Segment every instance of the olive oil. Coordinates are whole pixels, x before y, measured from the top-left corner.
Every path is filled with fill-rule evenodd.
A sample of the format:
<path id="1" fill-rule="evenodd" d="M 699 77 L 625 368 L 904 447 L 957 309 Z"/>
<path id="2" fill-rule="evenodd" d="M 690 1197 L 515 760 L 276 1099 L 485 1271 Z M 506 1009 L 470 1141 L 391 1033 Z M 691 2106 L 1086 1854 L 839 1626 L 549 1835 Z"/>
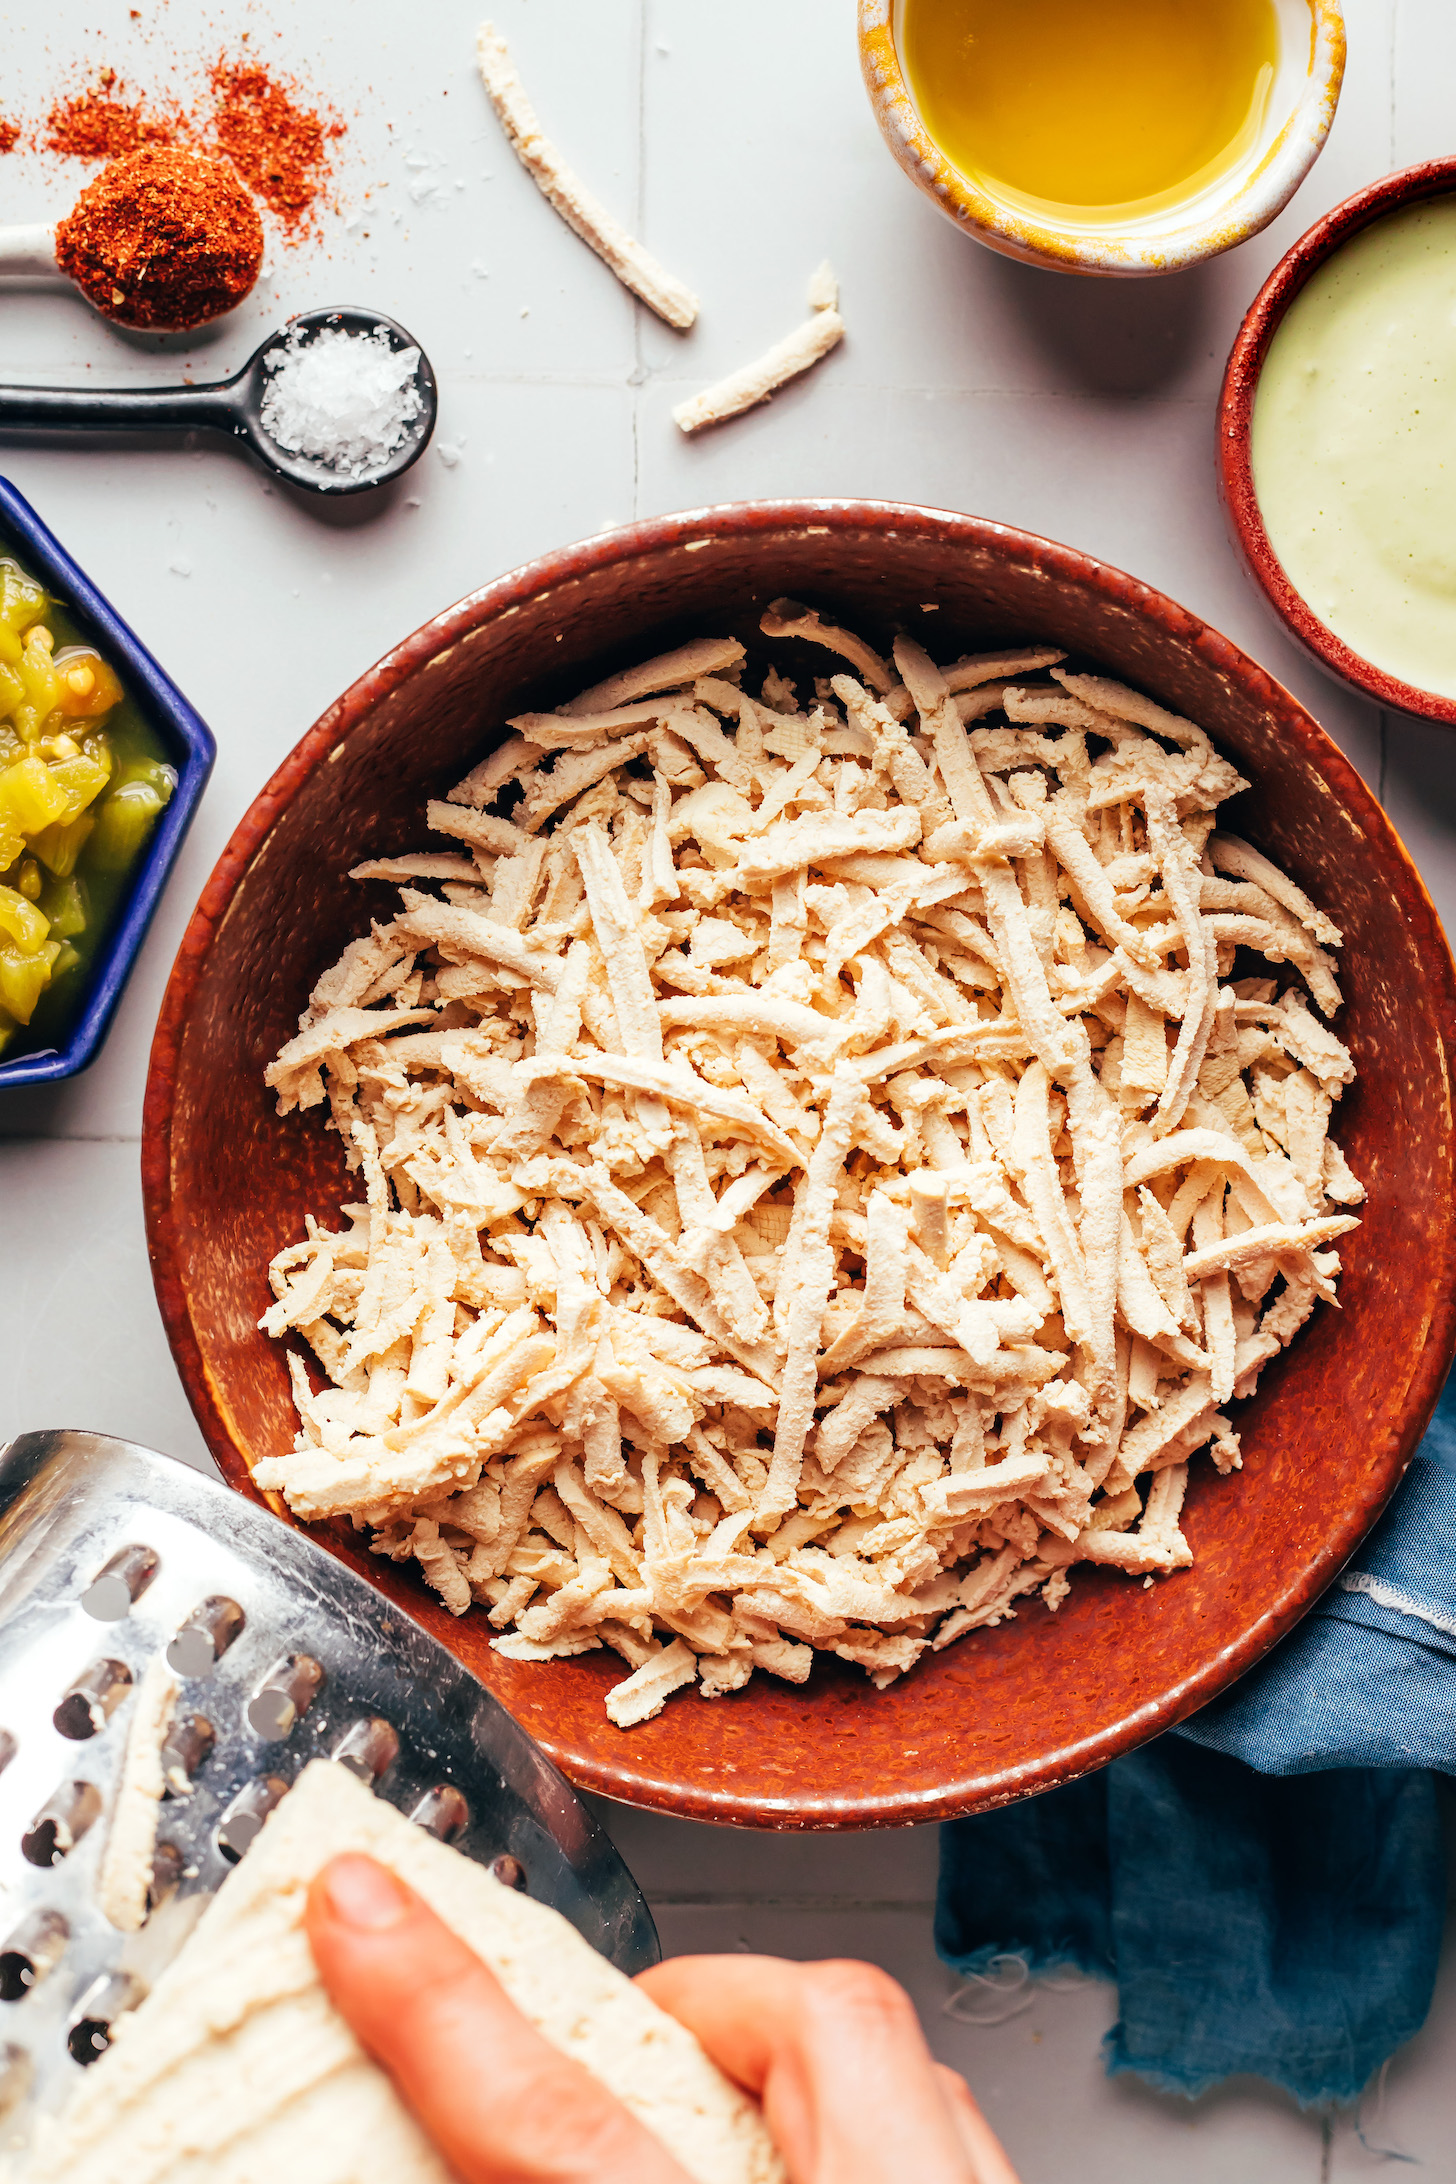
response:
<path id="1" fill-rule="evenodd" d="M 1034 216 L 1104 224 L 1125 223 L 1193 198 L 1244 159 L 1257 143 L 1278 65 L 1280 36 L 1275 0 L 900 0 L 897 35 L 901 63 L 925 127 L 953 165 L 990 194 Z"/>

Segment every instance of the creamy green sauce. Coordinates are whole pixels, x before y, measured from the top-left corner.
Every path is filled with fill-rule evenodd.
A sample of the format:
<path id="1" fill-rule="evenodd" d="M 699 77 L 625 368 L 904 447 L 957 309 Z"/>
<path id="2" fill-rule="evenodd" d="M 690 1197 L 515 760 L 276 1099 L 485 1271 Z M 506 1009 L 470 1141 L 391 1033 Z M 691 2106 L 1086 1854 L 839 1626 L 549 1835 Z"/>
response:
<path id="1" fill-rule="evenodd" d="M 1384 671 L 1422 690 L 1456 698 L 1456 196 L 1394 212 L 1345 243 L 1307 283 L 1274 336 L 1259 382 L 1251 430 L 1256 497 L 1272 544 L 1296 591 L 1347 646 Z"/>

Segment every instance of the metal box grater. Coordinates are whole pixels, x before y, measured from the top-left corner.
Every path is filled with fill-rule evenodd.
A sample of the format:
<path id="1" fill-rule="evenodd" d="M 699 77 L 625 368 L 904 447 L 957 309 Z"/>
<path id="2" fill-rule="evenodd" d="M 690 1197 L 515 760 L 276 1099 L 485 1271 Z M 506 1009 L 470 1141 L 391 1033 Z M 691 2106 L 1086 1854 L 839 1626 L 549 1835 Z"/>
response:
<path id="1" fill-rule="evenodd" d="M 23 2145 L 36 2110 L 59 2108 L 117 2016 L 140 2000 L 306 1760 L 338 1757 L 419 1823 L 565 1915 L 593 1945 L 629 1975 L 658 1960 L 656 1929 L 631 1875 L 565 1780 L 483 1686 L 435 1640 L 304 1535 L 185 1464 L 119 1440 L 74 1430 L 26 1434 L 0 1449 L 0 2139 Z M 138 1680 L 162 1649 L 183 1680 L 164 1757 L 170 1789 L 161 1806 L 149 1917 L 137 1934 L 121 1934 L 100 1911 L 94 1887 Z"/>

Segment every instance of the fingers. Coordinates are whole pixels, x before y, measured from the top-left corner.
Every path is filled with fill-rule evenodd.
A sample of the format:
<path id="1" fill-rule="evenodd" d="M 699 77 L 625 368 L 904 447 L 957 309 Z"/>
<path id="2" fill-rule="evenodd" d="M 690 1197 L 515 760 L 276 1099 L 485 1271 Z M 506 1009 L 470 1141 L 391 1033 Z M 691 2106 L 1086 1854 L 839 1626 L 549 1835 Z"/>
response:
<path id="1" fill-rule="evenodd" d="M 652 1998 L 691 2028 L 720 2067 L 759 2097 L 794 2184 L 899 2184 L 912 2175 L 919 2184 L 1016 2184 L 970 2096 L 953 2104 L 904 1990 L 874 1966 L 847 1962 L 794 1965 L 770 1958 L 737 1957 L 672 1959 L 639 1977 Z M 1002 2167 L 976 2165 L 994 2156 Z"/>
<path id="2" fill-rule="evenodd" d="M 941 2085 L 971 2165 L 971 2174 L 977 2184 L 1018 2184 L 1018 2180 L 999 2142 L 987 2123 L 964 2078 L 946 2066 L 936 2065 Z"/>
<path id="3" fill-rule="evenodd" d="M 549 2044 L 519 2013 L 489 1969 L 408 1889 L 373 1860 L 353 1855 L 332 1861 L 310 1890 L 306 1927 L 322 1979 L 363 2045 L 385 2069 L 461 2184 L 689 2184 L 679 2165 L 597 2080 Z M 932 2060 L 907 1996 L 872 1966 L 851 1963 L 803 1964 L 733 1957 L 674 1960 L 641 1977 L 643 1989 L 693 2030 L 722 2069 L 762 2099 L 767 2123 L 785 2157 L 792 2184 L 946 2184 L 1017 2184 L 1013 2173 L 963 2082 Z"/>
<path id="4" fill-rule="evenodd" d="M 665 2150 L 595 2078 L 548 2043 L 520 2014 L 487 1966 L 412 1892 L 375 1861 L 353 1854 L 333 1860 L 316 1879 L 308 1896 L 307 1931 L 321 1978 L 361 2043 L 391 2075 L 398 2091 L 461 2184 L 690 2184 L 684 2172 Z"/>

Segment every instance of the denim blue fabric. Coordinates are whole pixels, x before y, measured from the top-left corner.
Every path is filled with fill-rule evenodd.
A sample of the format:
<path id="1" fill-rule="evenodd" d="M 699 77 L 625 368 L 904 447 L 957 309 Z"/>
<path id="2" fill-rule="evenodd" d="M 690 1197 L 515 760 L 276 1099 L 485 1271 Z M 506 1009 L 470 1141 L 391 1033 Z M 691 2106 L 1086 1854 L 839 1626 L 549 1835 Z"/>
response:
<path id="1" fill-rule="evenodd" d="M 1083 1783 L 943 1829 L 935 1944 L 945 1961 L 969 1975 L 1003 1952 L 1024 1957 L 1035 1972 L 1070 1963 L 1118 1982 L 1121 2014 L 1107 2041 L 1107 2066 L 1192 2095 L 1236 2072 L 1263 2075 L 1305 2102 L 1355 2099 L 1375 2069 L 1424 2022 L 1436 1974 L 1445 1896 L 1445 1867 L 1432 1770 L 1456 1775 L 1456 1373 L 1452 1376 L 1404 1483 L 1355 1562 L 1288 1640 L 1226 1695 L 1179 1729 Z"/>
<path id="2" fill-rule="evenodd" d="M 1284 1774 L 1338 1767 L 1425 1767 L 1456 1776 L 1456 1378 L 1453 1372 L 1401 1487 L 1364 1547 L 1311 1614 L 1268 1659 L 1174 1734 L 1241 1758 L 1263 1773 Z"/>

